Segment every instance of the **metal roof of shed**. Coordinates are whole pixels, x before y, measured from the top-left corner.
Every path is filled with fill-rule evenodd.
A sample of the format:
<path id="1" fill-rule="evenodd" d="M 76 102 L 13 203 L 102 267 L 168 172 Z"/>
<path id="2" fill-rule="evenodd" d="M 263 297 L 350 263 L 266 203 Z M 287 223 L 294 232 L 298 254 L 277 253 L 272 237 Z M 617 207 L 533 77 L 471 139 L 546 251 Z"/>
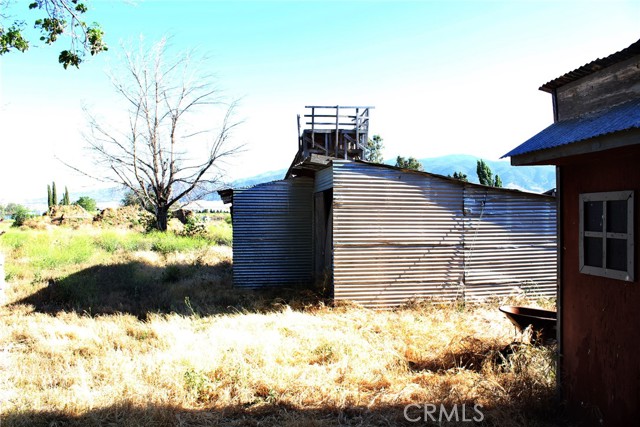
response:
<path id="1" fill-rule="evenodd" d="M 321 170 L 330 167 L 333 160 L 340 162 L 348 162 L 369 165 L 375 167 L 383 168 L 398 172 L 404 173 L 415 174 L 429 177 L 433 177 L 449 181 L 462 187 L 490 188 L 495 190 L 501 192 L 544 197 L 554 197 L 553 195 L 545 193 L 544 194 L 516 189 L 511 188 L 487 186 L 477 183 L 459 180 L 450 176 L 441 175 L 426 171 L 420 171 L 402 168 L 391 165 L 367 162 L 362 160 L 350 160 L 334 159 L 320 166 L 318 163 L 314 163 L 312 159 L 307 158 L 295 166 L 302 169 L 308 164 L 311 164 L 309 171 L 313 171 L 312 175 Z M 244 190 L 272 183 L 268 182 L 259 184 L 246 188 L 238 189 L 228 188 L 217 191 L 225 203 L 233 203 L 233 195 L 236 190 Z M 295 178 L 285 178 L 285 180 L 290 179 L 297 179 Z M 276 182 L 281 180 L 271 181 Z"/>
<path id="2" fill-rule="evenodd" d="M 539 88 L 541 90 L 550 93 L 555 89 L 594 73 L 602 69 L 631 58 L 640 54 L 640 39 L 625 49 L 610 55 L 604 58 L 600 58 L 567 73 L 551 81 L 546 83 Z"/>
<path id="3" fill-rule="evenodd" d="M 516 148 L 507 153 L 503 157 L 511 157 L 570 144 L 596 137 L 625 130 L 640 128 L 640 98 L 610 108 L 596 113 L 577 118 L 554 123 Z"/>

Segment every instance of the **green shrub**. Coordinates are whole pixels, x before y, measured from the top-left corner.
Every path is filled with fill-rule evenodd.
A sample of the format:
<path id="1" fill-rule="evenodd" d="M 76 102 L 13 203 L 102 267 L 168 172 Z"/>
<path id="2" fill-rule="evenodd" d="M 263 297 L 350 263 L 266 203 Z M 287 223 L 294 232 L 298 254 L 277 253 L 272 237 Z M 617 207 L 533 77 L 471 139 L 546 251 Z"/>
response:
<path id="1" fill-rule="evenodd" d="M 17 227 L 23 225 L 26 220 L 32 217 L 32 215 L 30 214 L 28 209 L 23 206 L 19 205 L 17 205 L 11 217 L 14 221 L 13 225 Z"/>

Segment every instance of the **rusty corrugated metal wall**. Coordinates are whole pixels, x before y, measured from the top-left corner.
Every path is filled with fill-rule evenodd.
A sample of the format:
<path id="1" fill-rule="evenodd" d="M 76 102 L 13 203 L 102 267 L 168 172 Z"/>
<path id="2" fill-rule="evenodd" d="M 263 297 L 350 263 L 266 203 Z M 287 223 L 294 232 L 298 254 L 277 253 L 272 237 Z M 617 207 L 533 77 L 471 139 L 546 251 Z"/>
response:
<path id="1" fill-rule="evenodd" d="M 297 178 L 261 184 L 244 190 L 235 190 L 233 198 L 233 263 L 234 285 L 242 287 L 251 287 L 289 285 L 310 281 L 312 272 L 312 202 L 314 181 L 310 178 Z"/>
<path id="2" fill-rule="evenodd" d="M 430 175 L 403 171 L 387 167 L 344 161 L 333 161 L 333 265 L 335 298 L 353 300 L 366 306 L 383 307 L 401 304 L 412 298 L 477 299 L 489 296 L 501 296 L 528 292 L 548 296 L 555 295 L 556 273 L 555 199 L 551 198 L 460 183 Z"/>

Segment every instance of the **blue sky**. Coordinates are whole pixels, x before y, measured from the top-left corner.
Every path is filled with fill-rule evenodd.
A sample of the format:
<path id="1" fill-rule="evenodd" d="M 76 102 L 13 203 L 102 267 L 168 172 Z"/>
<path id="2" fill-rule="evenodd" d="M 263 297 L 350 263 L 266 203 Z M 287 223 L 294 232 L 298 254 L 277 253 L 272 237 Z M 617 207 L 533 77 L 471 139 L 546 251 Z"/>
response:
<path id="1" fill-rule="evenodd" d="M 34 47 L 26 53 L 13 53 L 0 57 L 0 182 L 17 183 L 0 189 L 0 203 L 42 196 L 47 183 L 54 179 L 60 185 L 68 185 L 73 196 L 99 185 L 75 174 L 54 158 L 89 166 L 81 134 L 86 128 L 81 106 L 86 105 L 105 114 L 121 110 L 104 70 L 117 68 L 120 42 L 136 42 L 141 35 L 149 43 L 169 34 L 174 50 L 195 48 L 208 55 L 207 70 L 217 75 L 218 85 L 229 99 L 242 98 L 237 112 L 244 121 L 234 138 L 248 147 L 228 169 L 229 180 L 287 167 L 296 151 L 296 114 L 304 113 L 304 105 L 373 105 L 371 132 L 383 135 L 386 158 L 402 156 L 428 157 L 461 153 L 496 159 L 552 122 L 550 95 L 537 91 L 538 86 L 594 59 L 622 49 L 640 38 L 640 1 L 349 1 L 177 1 L 167 0 L 121 1 L 89 1 L 88 20 L 100 22 L 111 50 L 88 60 L 78 69 L 63 70 L 56 60 L 60 50 L 66 47 L 66 39 L 52 46 Z M 26 10 L 20 16 L 30 23 L 33 19 Z M 26 7 L 27 1 L 20 0 L 14 7 Z"/>

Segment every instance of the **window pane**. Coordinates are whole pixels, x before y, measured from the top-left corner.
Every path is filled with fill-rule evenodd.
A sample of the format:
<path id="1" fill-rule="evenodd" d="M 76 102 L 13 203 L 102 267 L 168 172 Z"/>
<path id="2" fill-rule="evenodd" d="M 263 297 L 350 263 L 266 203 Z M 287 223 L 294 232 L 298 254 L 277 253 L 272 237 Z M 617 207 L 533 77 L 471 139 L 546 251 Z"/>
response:
<path id="1" fill-rule="evenodd" d="M 603 201 L 590 201 L 588 202 L 584 202 L 584 223 L 585 231 L 592 231 L 599 232 L 603 231 Z"/>
<path id="2" fill-rule="evenodd" d="M 607 232 L 618 233 L 627 233 L 627 200 L 617 200 L 613 201 L 607 201 Z"/>
<path id="3" fill-rule="evenodd" d="M 607 241 L 607 258 L 606 262 L 607 264 L 606 268 L 616 270 L 623 271 L 627 271 L 627 243 L 626 239 L 618 239 L 608 238 Z"/>
<path id="4" fill-rule="evenodd" d="M 588 266 L 598 267 L 602 267 L 603 245 L 603 239 L 594 237 L 584 237 L 584 264 Z"/>

